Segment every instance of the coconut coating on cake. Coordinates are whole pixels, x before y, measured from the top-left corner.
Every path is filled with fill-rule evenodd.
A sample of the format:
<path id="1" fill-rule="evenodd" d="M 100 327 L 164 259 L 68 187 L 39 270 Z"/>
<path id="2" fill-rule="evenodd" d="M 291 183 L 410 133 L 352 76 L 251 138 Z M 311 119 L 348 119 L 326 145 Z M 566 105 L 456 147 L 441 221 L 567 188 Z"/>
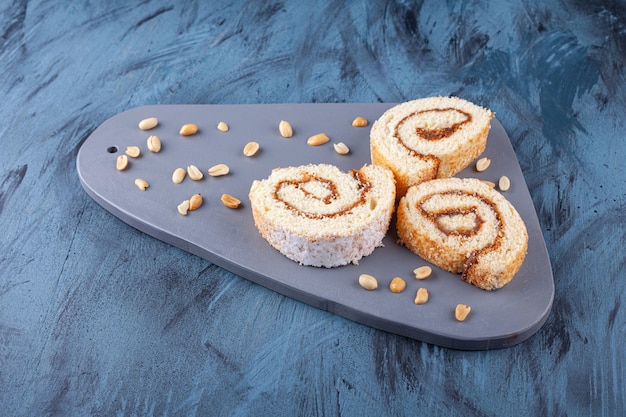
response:
<path id="1" fill-rule="evenodd" d="M 429 97 L 406 102 L 395 106 L 388 110 L 375 121 L 370 132 L 370 150 L 372 163 L 390 168 L 394 173 L 397 185 L 397 198 L 402 197 L 410 186 L 430 179 L 451 177 L 462 170 L 484 151 L 494 113 L 468 101 L 455 97 Z"/>
<path id="2" fill-rule="evenodd" d="M 255 224 L 264 239 L 288 258 L 304 265 L 329 268 L 357 262 L 363 257 L 372 253 L 376 247 L 382 246 L 382 241 L 389 227 L 395 201 L 395 184 L 392 172 L 383 166 L 365 165 L 361 169 L 343 173 L 338 167 L 328 164 L 310 165 L 274 169 L 267 179 L 253 181 L 249 194 Z"/>
<path id="3" fill-rule="evenodd" d="M 397 228 L 399 242 L 424 259 L 445 270 L 456 273 L 460 273 L 463 280 L 486 290 L 501 288 L 509 282 L 519 270 L 525 258 L 528 245 L 528 234 L 523 220 L 512 204 L 497 191 L 476 179 L 447 178 L 431 180 L 411 187 L 400 201 L 397 210 Z"/>

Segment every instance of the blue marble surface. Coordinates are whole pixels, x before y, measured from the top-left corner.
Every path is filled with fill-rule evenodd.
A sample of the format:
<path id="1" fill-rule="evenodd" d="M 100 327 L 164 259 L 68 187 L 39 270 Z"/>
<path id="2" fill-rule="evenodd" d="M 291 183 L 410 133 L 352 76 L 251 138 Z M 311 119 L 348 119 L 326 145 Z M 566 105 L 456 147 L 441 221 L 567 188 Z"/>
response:
<path id="1" fill-rule="evenodd" d="M 622 304 L 625 287 L 626 197 L 625 149 L 626 69 L 626 4 L 621 1 L 506 1 L 452 2 L 290 1 L 170 2 L 158 0 L 139 2 L 0 2 L 0 243 L 0 408 L 6 416 L 319 415 L 470 416 L 547 415 L 622 415 L 626 407 L 626 314 Z M 436 94 L 457 95 L 494 109 L 513 143 L 536 207 L 553 266 L 556 291 L 553 309 L 544 327 L 527 341 L 508 349 L 473 352 L 446 349 L 365 327 L 287 298 L 133 229 L 106 212 L 81 189 L 75 169 L 75 156 L 82 142 L 106 119 L 129 108 L 147 104 L 324 102 L 397 102 Z"/>

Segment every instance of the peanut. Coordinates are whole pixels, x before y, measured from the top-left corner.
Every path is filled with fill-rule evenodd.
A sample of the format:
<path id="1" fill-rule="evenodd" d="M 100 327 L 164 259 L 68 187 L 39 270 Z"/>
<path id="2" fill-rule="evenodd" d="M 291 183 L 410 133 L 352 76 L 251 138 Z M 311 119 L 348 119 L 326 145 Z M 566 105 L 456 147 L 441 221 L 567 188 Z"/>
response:
<path id="1" fill-rule="evenodd" d="M 190 205 L 190 200 L 185 200 L 177 206 L 178 211 L 181 215 L 185 216 L 188 213 Z"/>
<path id="2" fill-rule="evenodd" d="M 489 166 L 491 162 L 492 161 L 488 158 L 484 157 L 482 158 L 480 158 L 476 163 L 476 169 L 478 172 L 482 172 L 486 170 Z"/>
<path id="3" fill-rule="evenodd" d="M 353 120 L 352 125 L 354 127 L 364 127 L 368 125 L 368 121 L 364 117 L 358 116 Z"/>
<path id="4" fill-rule="evenodd" d="M 395 293 L 399 293 L 403 291 L 406 287 L 406 283 L 403 279 L 399 277 L 394 277 L 390 283 L 389 287 L 391 291 Z"/>
<path id="5" fill-rule="evenodd" d="M 144 130 L 149 130 L 157 126 L 158 124 L 158 119 L 155 117 L 152 117 L 141 120 L 138 125 L 139 129 Z"/>
<path id="6" fill-rule="evenodd" d="M 196 167 L 198 166 L 193 165 L 189 165 L 187 168 L 187 173 L 189 177 L 190 178 L 195 181 L 200 181 L 203 177 L 203 175 L 199 168 Z"/>
<path id="7" fill-rule="evenodd" d="M 333 144 L 335 151 L 339 154 L 344 155 L 348 154 L 350 150 L 349 150 L 348 146 L 343 143 L 344 142 L 341 142 Z"/>
<path id="8" fill-rule="evenodd" d="M 467 317 L 471 311 L 471 307 L 469 305 L 459 304 L 458 304 L 455 309 L 455 316 L 456 320 L 460 321 L 464 321 Z"/>
<path id="9" fill-rule="evenodd" d="M 175 169 L 172 175 L 172 182 L 176 184 L 177 184 L 181 183 L 184 179 L 187 173 L 185 169 L 181 168 L 176 168 L 178 169 Z"/>
<path id="10" fill-rule="evenodd" d="M 293 135 L 293 129 L 290 123 L 284 120 L 281 120 L 279 124 L 279 132 L 283 138 L 291 138 Z"/>
<path id="11" fill-rule="evenodd" d="M 147 148 L 152 152 L 156 153 L 160 152 L 161 148 L 161 142 L 158 136 L 154 135 L 152 135 L 148 137 L 147 142 Z"/>
<path id="12" fill-rule="evenodd" d="M 495 188 L 495 184 L 496 185 L 494 182 L 486 180 L 479 180 L 483 183 L 491 188 Z"/>
<path id="13" fill-rule="evenodd" d="M 217 129 L 223 132 L 227 132 L 229 129 L 229 128 L 228 124 L 222 121 L 220 121 L 217 126 Z"/>
<path id="14" fill-rule="evenodd" d="M 211 176 L 221 176 L 225 175 L 229 173 L 229 167 L 225 164 L 218 164 L 214 166 L 210 168 L 209 167 L 208 174 Z"/>
<path id="15" fill-rule="evenodd" d="M 184 124 L 181 128 L 179 132 L 180 135 L 184 136 L 188 136 L 193 135 L 197 133 L 198 129 L 197 125 L 192 123 L 193 124 Z"/>
<path id="16" fill-rule="evenodd" d="M 222 203 L 227 207 L 235 209 L 239 207 L 241 203 L 241 201 L 233 196 L 229 194 L 222 194 L 221 199 Z"/>
<path id="17" fill-rule="evenodd" d="M 116 162 L 116 166 L 117 170 L 121 171 L 126 170 L 129 164 L 127 155 L 119 155 L 117 158 Z"/>
<path id="18" fill-rule="evenodd" d="M 149 183 L 146 181 L 140 178 L 136 178 L 134 182 L 135 184 L 140 190 L 144 191 L 149 187 Z"/>
<path id="19" fill-rule="evenodd" d="M 498 183 L 498 186 L 501 191 L 508 191 L 510 188 L 510 179 L 506 176 L 501 176 Z"/>
<path id="20" fill-rule="evenodd" d="M 125 154 L 131 157 L 136 158 L 140 156 L 140 148 L 136 146 L 128 146 L 126 149 Z"/>
<path id="21" fill-rule="evenodd" d="M 328 136 L 327 135 L 323 133 L 319 133 L 308 138 L 307 140 L 307 144 L 311 146 L 319 146 L 326 143 L 330 140 Z"/>
<path id="22" fill-rule="evenodd" d="M 419 288 L 416 294 L 416 299 L 415 297 L 414 303 L 418 305 L 424 304 L 428 301 L 429 295 L 428 290 L 425 288 Z"/>
<path id="23" fill-rule="evenodd" d="M 359 284 L 364 288 L 368 290 L 374 290 L 378 288 L 378 283 L 375 277 L 371 275 L 367 274 L 361 274 L 359 277 Z"/>
<path id="24" fill-rule="evenodd" d="M 201 194 L 193 194 L 189 200 L 189 211 L 193 211 L 196 210 L 202 205 L 203 201 Z"/>
<path id="25" fill-rule="evenodd" d="M 243 153 L 244 155 L 248 157 L 254 156 L 258 151 L 260 147 L 260 145 L 256 142 L 249 142 L 244 146 Z"/>
<path id="26" fill-rule="evenodd" d="M 416 279 L 421 280 L 428 278 L 432 273 L 432 268 L 429 266 L 423 266 L 417 268 L 413 270 Z"/>

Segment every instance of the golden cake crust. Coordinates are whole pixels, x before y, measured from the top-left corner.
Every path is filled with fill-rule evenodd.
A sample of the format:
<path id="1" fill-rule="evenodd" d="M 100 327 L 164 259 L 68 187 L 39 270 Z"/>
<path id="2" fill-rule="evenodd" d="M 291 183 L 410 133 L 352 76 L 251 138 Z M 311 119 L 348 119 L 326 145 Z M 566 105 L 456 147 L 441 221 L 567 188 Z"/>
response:
<path id="1" fill-rule="evenodd" d="M 519 270 L 525 258 L 528 246 L 528 236 L 525 224 L 517 211 L 500 193 L 476 179 L 449 178 L 426 181 L 409 189 L 398 205 L 396 226 L 399 238 L 399 242 L 424 259 L 445 270 L 455 273 L 461 273 L 463 280 L 485 290 L 497 289 L 507 284 Z"/>
<path id="2" fill-rule="evenodd" d="M 484 151 L 494 113 L 470 102 L 456 97 L 430 97 L 406 102 L 390 108 L 373 124 L 370 134 L 370 150 L 372 163 L 385 166 L 392 170 L 396 179 L 398 199 L 404 195 L 409 187 L 431 179 L 451 177 L 462 170 Z"/>

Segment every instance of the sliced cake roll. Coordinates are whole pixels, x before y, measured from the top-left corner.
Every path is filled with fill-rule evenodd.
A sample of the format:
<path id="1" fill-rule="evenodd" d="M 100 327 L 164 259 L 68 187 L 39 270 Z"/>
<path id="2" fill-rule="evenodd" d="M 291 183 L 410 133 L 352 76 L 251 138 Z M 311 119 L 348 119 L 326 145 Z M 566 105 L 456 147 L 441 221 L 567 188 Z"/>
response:
<path id="1" fill-rule="evenodd" d="M 485 290 L 491 290 L 500 288 L 509 282 L 519 270 L 526 255 L 528 244 L 528 237 L 525 224 L 513 205 L 498 192 L 476 179 L 447 178 L 431 180 L 411 187 L 400 201 L 397 210 L 397 229 L 400 242 L 422 258 L 443 269 L 455 273 L 462 273 L 461 279 Z"/>
<path id="2" fill-rule="evenodd" d="M 263 237 L 275 248 L 288 258 L 304 265 L 329 268 L 357 262 L 363 257 L 372 253 L 376 247 L 382 246 L 382 241 L 389 227 L 395 201 L 395 185 L 392 172 L 384 167 L 367 165 L 358 170 L 344 172 L 332 165 L 320 164 L 274 169 L 267 179 L 254 181 L 249 193 L 255 224 Z"/>
<path id="3" fill-rule="evenodd" d="M 372 163 L 390 168 L 394 173 L 397 184 L 397 198 L 402 197 L 410 186 L 430 179 L 450 177 L 461 171 L 484 151 L 494 113 L 465 100 L 454 97 L 430 97 L 402 103 L 389 109 L 373 124 L 370 134 L 370 147 Z"/>

